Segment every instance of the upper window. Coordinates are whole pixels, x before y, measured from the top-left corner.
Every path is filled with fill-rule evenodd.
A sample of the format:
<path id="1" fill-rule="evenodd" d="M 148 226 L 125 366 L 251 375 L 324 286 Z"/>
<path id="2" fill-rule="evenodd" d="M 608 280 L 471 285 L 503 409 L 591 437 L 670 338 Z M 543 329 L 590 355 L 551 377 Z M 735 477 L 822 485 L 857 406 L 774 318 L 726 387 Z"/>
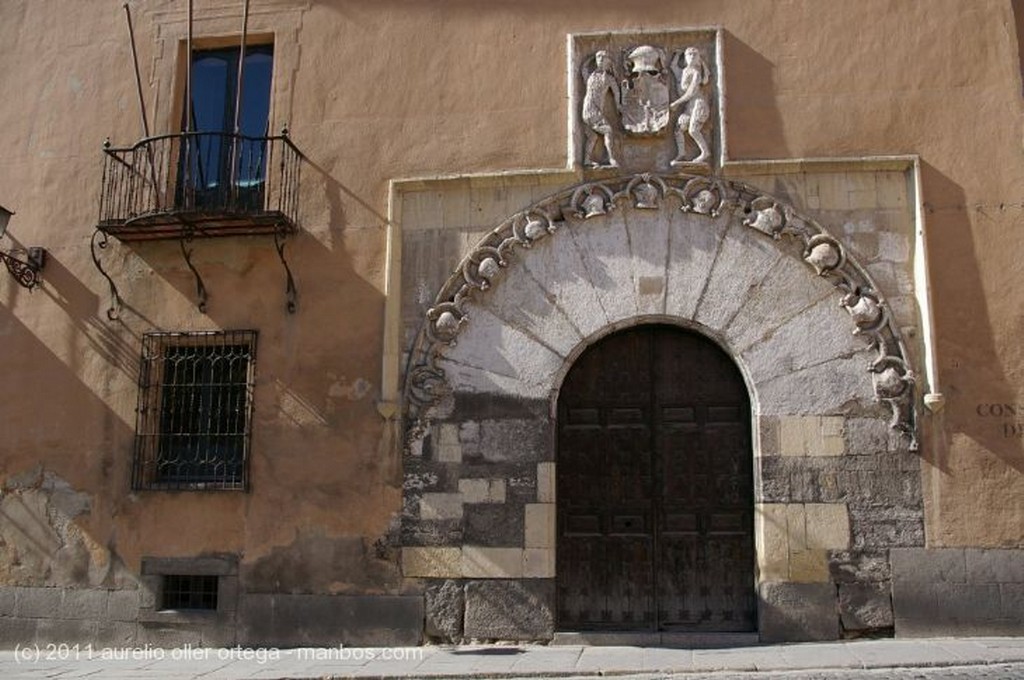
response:
<path id="1" fill-rule="evenodd" d="M 256 331 L 214 331 L 194 333 L 149 333 L 143 337 L 137 431 L 132 487 L 139 489 L 247 489 L 247 465 L 250 441 Z"/>
<path id="2" fill-rule="evenodd" d="M 196 133 L 187 142 L 182 154 L 179 180 L 178 205 L 186 207 L 249 210 L 262 206 L 266 169 L 273 53 L 273 45 L 253 45 L 245 48 L 244 66 L 240 63 L 241 48 L 235 47 L 194 51 L 192 57 L 191 104 L 183 108 L 182 129 Z M 241 97 L 238 91 L 239 67 L 243 67 Z M 238 136 L 234 135 L 237 115 Z"/>
<path id="3" fill-rule="evenodd" d="M 234 133 L 236 106 L 239 114 L 239 130 L 242 135 L 255 137 L 266 136 L 268 132 L 273 54 L 273 45 L 255 45 L 246 47 L 241 99 L 237 94 L 240 47 L 193 51 L 192 64 L 192 131 Z"/>
<path id="4" fill-rule="evenodd" d="M 174 113 L 173 131 L 149 136 L 132 146 L 105 146 L 98 229 L 121 240 L 178 239 L 186 237 L 267 234 L 280 236 L 293 232 L 297 226 L 299 199 L 299 180 L 302 156 L 283 128 L 279 134 L 271 134 L 272 82 L 276 55 L 271 33 L 254 36 L 258 44 L 229 44 L 229 38 L 207 38 L 217 48 L 190 50 L 180 44 L 183 68 L 174 81 L 181 90 Z M 294 51 L 282 50 L 294 59 Z"/>

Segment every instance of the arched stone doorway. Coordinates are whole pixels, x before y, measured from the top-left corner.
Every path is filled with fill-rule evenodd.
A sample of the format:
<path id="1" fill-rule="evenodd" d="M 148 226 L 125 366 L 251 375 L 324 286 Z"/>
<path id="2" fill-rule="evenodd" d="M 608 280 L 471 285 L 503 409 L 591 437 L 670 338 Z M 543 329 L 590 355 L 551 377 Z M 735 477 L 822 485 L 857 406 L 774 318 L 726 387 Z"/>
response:
<path id="1" fill-rule="evenodd" d="M 749 399 L 742 375 L 731 358 L 709 339 L 695 332 L 664 324 L 644 324 L 618 331 L 591 345 L 573 364 L 559 392 L 557 415 L 557 627 L 564 630 L 750 631 L 756 629 L 754 564 L 753 477 Z"/>
<path id="2" fill-rule="evenodd" d="M 585 183 L 559 191 L 515 213 L 469 248 L 412 327 L 403 380 L 404 482 L 401 530 L 403 575 L 425 594 L 427 636 L 437 639 L 551 639 L 558 623 L 557 398 L 565 376 L 596 339 L 637 324 L 664 323 L 694 328 L 723 348 L 742 371 L 750 402 L 757 627 L 761 639 L 821 639 L 839 635 L 839 611 L 856 612 L 856 597 L 885 605 L 891 596 L 886 576 L 864 570 L 894 545 L 918 545 L 923 539 L 919 472 L 911 452 L 917 443 L 915 379 L 895 312 L 855 250 L 786 203 L 740 183 L 716 178 L 644 174 Z M 409 238 L 408 248 L 452 236 L 443 231 Z M 692 612 L 661 619 L 684 627 L 695 620 Z M 724 616 L 706 619 L 721 630 Z"/>

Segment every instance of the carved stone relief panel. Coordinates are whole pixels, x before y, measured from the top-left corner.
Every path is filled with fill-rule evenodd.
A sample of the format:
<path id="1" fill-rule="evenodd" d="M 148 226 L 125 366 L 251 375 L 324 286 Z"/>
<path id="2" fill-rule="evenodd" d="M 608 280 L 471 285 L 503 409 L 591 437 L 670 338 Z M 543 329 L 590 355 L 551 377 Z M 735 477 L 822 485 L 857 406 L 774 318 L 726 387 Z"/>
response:
<path id="1" fill-rule="evenodd" d="M 721 79 L 721 32 L 709 29 L 653 32 L 631 32 L 571 35 L 570 44 L 570 82 L 572 158 L 575 164 L 588 169 L 619 168 L 634 171 L 709 173 L 720 164 L 723 153 Z"/>

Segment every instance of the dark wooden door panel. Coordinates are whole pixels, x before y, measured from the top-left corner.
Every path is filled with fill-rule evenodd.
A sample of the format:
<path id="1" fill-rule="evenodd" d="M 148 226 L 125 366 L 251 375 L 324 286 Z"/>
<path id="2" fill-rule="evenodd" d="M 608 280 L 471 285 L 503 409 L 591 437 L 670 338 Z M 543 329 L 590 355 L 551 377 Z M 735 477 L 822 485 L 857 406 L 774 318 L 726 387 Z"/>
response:
<path id="1" fill-rule="evenodd" d="M 587 350 L 568 374 L 560 395 L 558 415 L 558 523 L 557 572 L 559 626 L 565 629 L 607 628 L 626 630 L 680 629 L 733 631 L 754 629 L 752 479 L 748 397 L 736 365 L 715 345 L 701 336 L 670 327 L 642 326 L 612 335 Z"/>

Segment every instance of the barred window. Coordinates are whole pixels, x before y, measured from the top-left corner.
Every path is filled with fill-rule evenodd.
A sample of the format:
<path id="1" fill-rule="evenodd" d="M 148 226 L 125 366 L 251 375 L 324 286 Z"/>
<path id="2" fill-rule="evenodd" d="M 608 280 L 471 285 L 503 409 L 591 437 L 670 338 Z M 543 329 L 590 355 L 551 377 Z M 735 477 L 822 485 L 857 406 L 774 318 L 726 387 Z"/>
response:
<path id="1" fill-rule="evenodd" d="M 212 610 L 217 610 L 218 582 L 218 575 L 164 575 L 162 585 L 161 610 L 199 609 Z"/>
<path id="2" fill-rule="evenodd" d="M 247 463 L 249 454 L 256 340 L 256 330 L 176 333 L 159 332 L 144 334 L 139 380 L 139 401 L 133 479 L 134 489 L 246 489 L 248 485 Z"/>

